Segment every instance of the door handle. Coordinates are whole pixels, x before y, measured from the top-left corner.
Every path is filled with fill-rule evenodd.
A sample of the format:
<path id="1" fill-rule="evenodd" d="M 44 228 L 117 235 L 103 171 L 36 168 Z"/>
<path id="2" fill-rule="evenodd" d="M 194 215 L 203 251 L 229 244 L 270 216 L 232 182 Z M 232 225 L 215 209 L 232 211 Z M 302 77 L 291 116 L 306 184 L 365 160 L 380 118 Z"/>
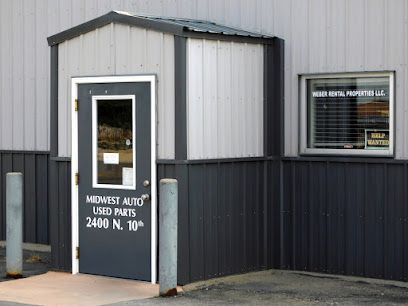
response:
<path id="1" fill-rule="evenodd" d="M 148 194 L 143 194 L 142 193 L 141 198 L 145 203 L 145 201 L 149 201 L 150 199 L 150 195 Z"/>

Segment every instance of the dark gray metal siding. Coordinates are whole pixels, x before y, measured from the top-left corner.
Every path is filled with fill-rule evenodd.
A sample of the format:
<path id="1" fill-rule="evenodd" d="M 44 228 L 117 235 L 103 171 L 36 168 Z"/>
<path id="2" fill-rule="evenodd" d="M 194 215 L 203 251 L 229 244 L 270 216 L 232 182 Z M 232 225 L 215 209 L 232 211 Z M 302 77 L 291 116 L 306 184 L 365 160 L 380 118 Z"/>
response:
<path id="1" fill-rule="evenodd" d="M 58 60 L 59 54 L 58 49 L 58 45 L 51 46 L 51 54 L 50 73 L 51 77 L 50 96 L 50 106 L 51 120 L 50 137 L 51 141 L 50 146 L 49 180 L 48 191 L 50 202 L 49 209 L 50 219 L 50 242 L 52 251 L 51 258 L 51 263 L 54 269 L 66 271 L 71 270 L 72 259 L 71 254 L 71 163 L 69 158 L 58 158 Z"/>
<path id="2" fill-rule="evenodd" d="M 180 194 L 179 213 L 179 280 L 181 284 L 220 276 L 270 268 L 280 268 L 408 281 L 408 210 L 406 202 L 408 196 L 407 163 L 393 160 L 335 159 L 330 160 L 310 158 L 276 160 L 266 158 L 255 160 L 238 160 L 183 162 L 176 163 L 164 162 L 159 163 L 159 177 L 176 177 L 179 181 Z M 280 167 L 282 167 L 282 197 L 280 197 Z"/>
<path id="3" fill-rule="evenodd" d="M 71 164 L 69 160 L 61 160 L 59 161 L 51 160 L 50 165 L 50 182 L 49 186 L 50 210 L 50 242 L 52 251 L 52 255 L 51 259 L 53 268 L 60 270 L 67 271 L 71 270 L 71 196 Z"/>
<path id="4" fill-rule="evenodd" d="M 408 281 L 408 250 L 407 201 L 407 162 L 366 160 L 356 160 L 351 159 L 342 161 L 307 159 L 288 159 L 283 161 L 284 169 L 283 185 L 284 184 L 282 220 L 285 225 L 281 234 L 282 240 L 282 268 L 381 278 Z"/>
<path id="5" fill-rule="evenodd" d="M 273 38 L 272 45 L 264 45 L 264 141 L 264 156 L 282 156 L 284 148 L 283 134 L 284 102 L 284 40 L 277 38 Z"/>
<path id="6" fill-rule="evenodd" d="M 0 225 L 0 240 L 6 240 L 6 173 L 11 172 L 22 172 L 24 177 L 24 232 L 23 241 L 33 243 L 49 244 L 48 229 L 48 174 L 49 154 L 44 152 L 0 151 L 0 192 L 1 196 L 0 201 L 1 212 Z"/>
<path id="7" fill-rule="evenodd" d="M 226 275 L 271 268 L 279 268 L 400 280 L 408 281 L 408 209 L 406 202 L 408 196 L 407 163 L 393 160 L 333 159 L 328 160 L 311 158 L 289 159 L 260 158 L 211 161 L 158 161 L 158 178 L 173 177 L 179 180 L 179 244 L 178 255 L 179 273 L 178 277 L 181 284 Z M 63 270 L 71 270 L 70 162 L 54 162 L 55 167 L 50 178 L 50 228 L 54 267 Z M 282 182 L 278 175 L 282 166 Z M 283 192 L 282 198 L 280 194 L 281 183 Z"/>
<path id="8" fill-rule="evenodd" d="M 50 154 L 52 158 L 58 156 L 58 56 L 59 54 L 58 49 L 58 45 L 51 47 L 50 55 L 51 53 L 50 72 L 51 77 L 50 84 Z"/>
<path id="9" fill-rule="evenodd" d="M 179 272 L 178 279 L 180 284 L 227 275 L 279 267 L 279 176 L 273 174 L 279 172 L 279 162 L 274 160 L 252 159 L 243 159 L 227 160 L 205 161 L 179 163 L 165 162 L 159 162 L 158 173 L 158 178 L 173 177 L 179 179 L 179 240 L 178 260 Z"/>
<path id="10" fill-rule="evenodd" d="M 187 100 L 186 91 L 187 78 L 186 74 L 187 72 L 186 63 L 186 52 L 187 54 L 186 43 L 187 39 L 183 37 L 175 36 L 174 41 L 175 45 L 174 49 L 175 59 L 175 159 L 181 160 L 183 159 L 187 159 L 187 119 L 186 98 Z"/>

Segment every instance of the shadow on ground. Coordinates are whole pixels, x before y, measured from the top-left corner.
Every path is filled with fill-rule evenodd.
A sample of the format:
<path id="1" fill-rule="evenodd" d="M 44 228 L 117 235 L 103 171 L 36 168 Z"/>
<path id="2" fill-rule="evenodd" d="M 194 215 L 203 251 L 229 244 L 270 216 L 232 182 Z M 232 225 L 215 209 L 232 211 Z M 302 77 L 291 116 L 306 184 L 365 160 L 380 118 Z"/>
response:
<path id="1" fill-rule="evenodd" d="M 358 278 L 330 276 L 288 271 L 269 270 L 261 272 L 245 274 L 186 286 L 184 294 L 171 298 L 156 298 L 147 300 L 123 302 L 114 305 L 118 306 L 131 305 L 404 305 L 408 304 L 408 284 Z"/>
<path id="2" fill-rule="evenodd" d="M 50 268 L 50 253 L 46 252 L 33 251 L 27 250 L 23 250 L 23 277 L 27 277 L 41 274 L 46 273 Z M 6 248 L 0 248 L 0 282 L 5 281 L 12 280 L 6 277 Z"/>

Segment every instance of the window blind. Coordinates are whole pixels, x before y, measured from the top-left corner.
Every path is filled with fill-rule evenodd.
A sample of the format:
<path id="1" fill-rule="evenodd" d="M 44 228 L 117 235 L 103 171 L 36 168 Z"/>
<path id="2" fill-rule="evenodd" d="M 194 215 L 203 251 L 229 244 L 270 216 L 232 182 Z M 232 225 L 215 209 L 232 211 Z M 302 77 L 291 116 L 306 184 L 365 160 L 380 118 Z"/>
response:
<path id="1" fill-rule="evenodd" d="M 308 111 L 308 148 L 343 149 L 383 149 L 388 150 L 389 144 L 389 81 L 387 77 L 363 77 L 357 78 L 309 79 L 307 83 Z"/>

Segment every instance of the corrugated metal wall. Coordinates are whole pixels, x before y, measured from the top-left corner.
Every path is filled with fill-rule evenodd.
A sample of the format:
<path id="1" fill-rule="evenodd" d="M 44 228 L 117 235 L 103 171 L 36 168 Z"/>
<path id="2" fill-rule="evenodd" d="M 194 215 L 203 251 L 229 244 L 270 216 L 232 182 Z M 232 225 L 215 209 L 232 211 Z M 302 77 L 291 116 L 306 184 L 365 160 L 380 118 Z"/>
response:
<path id="1" fill-rule="evenodd" d="M 49 166 L 49 216 L 49 241 L 52 249 L 51 256 L 52 254 L 51 263 L 53 268 L 60 270 L 69 271 L 71 270 L 72 257 L 71 222 L 71 186 L 70 182 L 71 178 L 71 162 L 61 160 L 57 162 L 51 159 Z"/>
<path id="2" fill-rule="evenodd" d="M 37 150 L 44 151 L 49 149 L 49 50 L 46 40 L 47 33 L 46 1 L 14 1 L 0 0 L 0 137 L 0 150 Z"/>
<path id="3" fill-rule="evenodd" d="M 184 164 L 158 163 L 158 178 L 177 177 L 179 184 L 179 204 L 178 217 L 179 223 L 178 236 L 178 282 L 184 284 L 200 280 L 270 268 L 279 268 L 280 258 L 280 234 L 279 177 L 274 174 L 279 173 L 279 160 L 252 159 L 230 160 L 220 162 L 208 161 L 201 163 L 190 162 Z"/>
<path id="4" fill-rule="evenodd" d="M 399 280 L 408 281 L 408 212 L 406 203 L 408 196 L 407 161 L 350 159 L 346 160 L 336 159 L 327 160 L 315 158 L 292 159 L 287 157 L 283 162 L 283 187 L 281 215 L 282 224 L 281 239 L 281 268 Z"/>
<path id="5" fill-rule="evenodd" d="M 158 78 L 158 97 L 157 101 L 158 125 L 158 158 L 174 158 L 174 37 L 168 34 L 117 24 L 111 24 L 94 31 L 65 42 L 59 45 L 59 119 L 59 152 L 59 156 L 71 156 L 71 150 L 71 76 L 80 76 L 111 75 L 130 74 L 155 73 Z"/>
<path id="6" fill-rule="evenodd" d="M 178 248 L 179 272 L 178 279 L 182 284 L 194 281 L 225 275 L 269 268 L 277 268 L 388 279 L 403 281 L 408 281 L 408 212 L 406 203 L 408 196 L 408 165 L 406 161 L 379 159 L 366 160 L 362 159 L 284 158 L 257 158 L 245 160 L 203 161 L 190 161 L 184 164 L 159 163 L 159 177 L 176 177 L 179 182 L 180 195 L 179 204 L 179 241 Z"/>
<path id="7" fill-rule="evenodd" d="M 378 71 L 389 70 L 396 71 L 396 158 L 408 158 L 408 141 L 406 136 L 408 132 L 407 102 L 407 64 L 408 60 L 407 39 L 408 2 L 403 0 L 386 1 L 382 0 L 321 0 L 293 1 L 278 1 L 288 7 L 275 22 L 283 25 L 282 29 L 275 32 L 284 38 L 286 43 L 285 66 L 286 79 L 285 90 L 285 155 L 296 155 L 298 151 L 298 73 L 330 72 Z"/>
<path id="8" fill-rule="evenodd" d="M 408 138 L 404 136 L 408 133 L 407 104 L 408 58 L 408 3 L 404 0 L 243 0 L 236 1 L 224 0 L 162 0 L 158 1 L 132 0 L 0 0 L 0 40 L 2 44 L 0 51 L 0 118 L 1 126 L 0 149 L 33 149 L 44 150 L 49 148 L 48 130 L 49 126 L 49 52 L 45 37 L 103 14 L 113 9 L 150 14 L 204 19 L 278 36 L 285 40 L 285 153 L 292 156 L 298 153 L 298 73 L 380 70 L 396 70 L 396 158 L 408 158 Z"/>
<path id="9" fill-rule="evenodd" d="M 187 39 L 187 154 L 189 159 L 201 159 L 263 156 L 263 77 L 264 69 L 262 45 L 197 39 Z"/>
<path id="10" fill-rule="evenodd" d="M 18 152 L 0 151 L 0 240 L 6 240 L 6 173 L 11 172 L 19 172 L 23 173 L 24 179 L 24 211 L 23 222 L 24 226 L 23 237 L 23 241 L 33 243 L 49 244 L 49 203 L 48 186 L 49 154 L 45 152 Z"/>

